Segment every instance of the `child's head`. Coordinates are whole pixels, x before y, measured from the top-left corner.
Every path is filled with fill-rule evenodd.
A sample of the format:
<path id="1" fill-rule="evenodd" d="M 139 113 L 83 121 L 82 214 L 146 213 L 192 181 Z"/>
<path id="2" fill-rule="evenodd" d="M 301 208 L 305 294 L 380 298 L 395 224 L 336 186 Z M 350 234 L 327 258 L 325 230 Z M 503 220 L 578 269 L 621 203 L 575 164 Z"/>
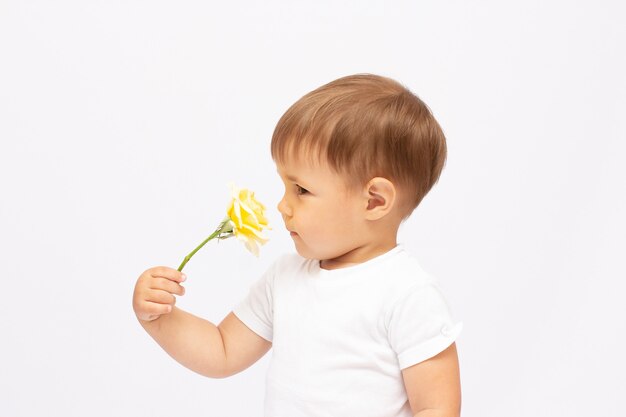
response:
<path id="1" fill-rule="evenodd" d="M 312 162 L 324 162 L 345 180 L 346 185 L 353 190 L 359 189 L 374 177 L 386 178 L 393 183 L 397 191 L 397 203 L 403 218 L 408 217 L 438 180 L 446 159 L 446 142 L 442 130 L 425 103 L 395 80 L 375 75 L 361 74 L 341 78 L 322 86 L 306 95 L 291 106 L 278 122 L 272 138 L 271 151 L 273 159 L 279 163 L 288 159 L 303 156 Z"/>

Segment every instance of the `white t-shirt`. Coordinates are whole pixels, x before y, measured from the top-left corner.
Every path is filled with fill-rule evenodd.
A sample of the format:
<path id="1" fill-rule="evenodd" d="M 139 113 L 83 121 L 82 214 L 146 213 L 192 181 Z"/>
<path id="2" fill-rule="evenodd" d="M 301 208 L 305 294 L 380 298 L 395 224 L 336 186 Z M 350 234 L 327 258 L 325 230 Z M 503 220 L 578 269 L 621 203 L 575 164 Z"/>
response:
<path id="1" fill-rule="evenodd" d="M 249 294 L 232 312 L 253 331 L 273 344 L 271 361 L 266 380 L 265 417 L 412 417 L 402 377 L 401 370 L 434 356 L 452 344 L 462 330 L 462 323 L 453 321 L 449 308 L 434 278 L 425 272 L 401 244 L 390 251 L 358 265 L 334 270 L 321 269 L 317 260 L 306 259 L 296 254 L 282 255 L 251 288 Z"/>

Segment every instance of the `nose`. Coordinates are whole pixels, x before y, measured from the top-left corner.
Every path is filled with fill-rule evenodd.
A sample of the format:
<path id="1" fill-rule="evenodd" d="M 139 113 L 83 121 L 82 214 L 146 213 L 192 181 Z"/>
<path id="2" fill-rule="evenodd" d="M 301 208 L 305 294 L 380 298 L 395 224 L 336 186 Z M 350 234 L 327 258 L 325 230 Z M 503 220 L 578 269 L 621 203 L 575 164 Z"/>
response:
<path id="1" fill-rule="evenodd" d="M 277 207 L 279 212 L 280 212 L 283 217 L 291 217 L 292 213 L 291 209 L 286 200 L 286 196 L 284 194 L 282 198 L 279 202 Z"/>

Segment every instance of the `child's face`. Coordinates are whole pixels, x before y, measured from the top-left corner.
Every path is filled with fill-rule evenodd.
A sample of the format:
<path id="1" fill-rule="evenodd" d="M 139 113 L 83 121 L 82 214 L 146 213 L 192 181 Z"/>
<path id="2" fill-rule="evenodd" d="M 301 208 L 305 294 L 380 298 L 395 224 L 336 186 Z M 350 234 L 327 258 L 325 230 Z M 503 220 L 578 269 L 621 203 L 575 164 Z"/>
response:
<path id="1" fill-rule="evenodd" d="M 359 198 L 358 193 L 348 191 L 342 178 L 329 168 L 326 162 L 315 164 L 308 163 L 300 158 L 277 164 L 277 170 L 285 186 L 285 193 L 278 206 L 286 227 L 294 241 L 297 252 L 305 258 L 342 262 L 358 262 L 353 256 L 363 244 L 364 226 L 363 212 L 367 206 L 367 200 Z"/>

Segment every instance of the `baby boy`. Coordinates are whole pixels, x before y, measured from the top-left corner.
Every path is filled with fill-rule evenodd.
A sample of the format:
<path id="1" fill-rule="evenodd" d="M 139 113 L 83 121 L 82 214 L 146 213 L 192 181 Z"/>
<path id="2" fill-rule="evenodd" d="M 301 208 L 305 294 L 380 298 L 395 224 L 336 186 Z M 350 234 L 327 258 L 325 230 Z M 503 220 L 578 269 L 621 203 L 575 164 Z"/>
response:
<path id="1" fill-rule="evenodd" d="M 266 380 L 265 417 L 409 417 L 460 416 L 461 398 L 459 367 L 455 341 L 463 325 L 454 321 L 436 279 L 422 269 L 416 259 L 396 240 L 399 227 L 411 214 L 438 179 L 447 156 L 444 133 L 426 105 L 398 82 L 381 76 L 362 74 L 337 79 L 305 95 L 288 109 L 276 125 L 271 144 L 271 153 L 286 189 L 278 207 L 297 253 L 280 256 L 251 288 L 249 293 L 218 326 L 175 307 L 175 295 L 183 296 L 185 275 L 169 267 L 153 267 L 141 274 L 134 289 L 133 306 L 139 322 L 169 355 L 186 367 L 210 378 L 224 378 L 245 370 L 272 348 L 272 356 Z"/>

